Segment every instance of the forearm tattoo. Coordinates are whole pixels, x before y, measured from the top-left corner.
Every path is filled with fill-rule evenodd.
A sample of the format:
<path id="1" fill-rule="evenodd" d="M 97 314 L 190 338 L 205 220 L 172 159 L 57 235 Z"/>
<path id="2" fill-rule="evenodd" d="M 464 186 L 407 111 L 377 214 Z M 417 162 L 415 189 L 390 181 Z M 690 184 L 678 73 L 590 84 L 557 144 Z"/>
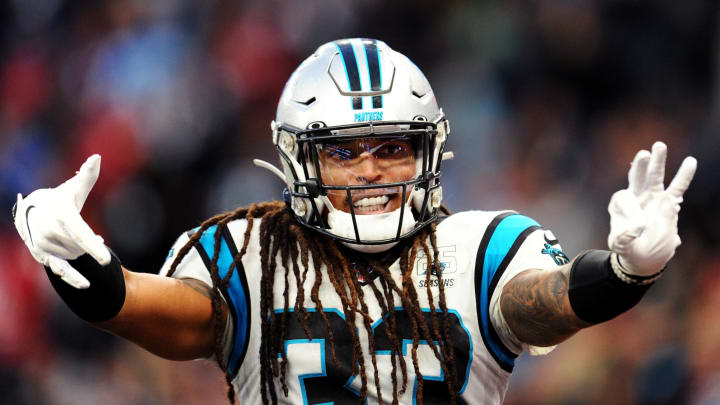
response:
<path id="1" fill-rule="evenodd" d="M 529 270 L 519 274 L 506 284 L 502 292 L 500 304 L 503 316 L 513 332 L 522 342 L 537 346 L 549 346 L 557 344 L 565 340 L 581 329 L 591 325 L 577 318 L 573 311 L 568 298 L 568 277 L 571 265 L 565 265 L 560 269 L 553 271 Z"/>

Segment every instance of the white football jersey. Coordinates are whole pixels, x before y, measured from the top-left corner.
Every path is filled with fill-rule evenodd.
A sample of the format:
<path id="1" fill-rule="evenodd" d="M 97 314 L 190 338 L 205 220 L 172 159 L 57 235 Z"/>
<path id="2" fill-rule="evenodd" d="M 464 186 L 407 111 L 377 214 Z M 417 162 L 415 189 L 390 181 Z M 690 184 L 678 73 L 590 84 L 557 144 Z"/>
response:
<path id="1" fill-rule="evenodd" d="M 437 227 L 437 244 L 454 348 L 460 403 L 475 404 L 502 404 L 515 359 L 525 347 L 512 333 L 502 317 L 498 300 L 503 286 L 518 273 L 528 269 L 554 269 L 568 261 L 550 230 L 544 230 L 534 220 L 510 211 L 499 212 L 467 211 L 444 218 Z M 284 404 L 360 404 L 360 377 L 352 373 L 352 342 L 344 320 L 341 302 L 324 270 L 319 296 L 333 332 L 338 365 L 332 360 L 327 328 L 308 293 L 316 280 L 311 263 L 304 286 L 312 340 L 308 340 L 295 316 L 289 315 L 284 348 L 289 361 L 287 373 L 288 397 L 284 397 L 277 382 L 278 401 Z M 261 278 L 259 232 L 260 220 L 255 220 L 241 268 L 234 272 L 225 297 L 233 317 L 225 340 L 230 372 L 242 404 L 261 404 L 259 354 L 261 339 L 260 314 L 260 282 Z M 376 358 L 384 403 L 392 400 L 390 342 L 385 333 L 386 324 L 370 286 L 364 285 L 365 300 L 371 316 Z M 423 404 L 447 404 L 448 395 L 444 372 L 426 340 L 421 340 L 418 350 L 418 361 L 424 384 Z M 209 272 L 210 260 L 213 256 L 215 226 L 201 236 L 200 244 L 185 257 L 172 277 L 198 279 L 212 286 Z M 411 358 L 412 340 L 410 319 L 399 306 L 397 310 L 398 333 L 408 335 L 401 336 L 408 374 L 407 390 L 399 400 L 404 404 L 414 404 L 418 386 Z M 222 236 L 218 264 L 221 277 L 226 274 L 234 256 L 242 245 L 247 220 L 234 220 Z M 426 268 L 428 258 L 420 251 L 414 265 L 412 276 L 421 306 L 430 321 L 430 310 L 426 290 Z M 377 404 L 376 392 L 366 330 L 359 319 L 357 327 L 365 355 L 368 403 Z M 285 271 L 279 258 L 273 292 L 276 312 L 282 312 Z M 178 239 L 161 271 L 162 275 L 166 274 L 177 250 L 188 240 L 191 231 Z M 296 287 L 293 271 L 289 271 L 289 309 L 293 311 Z M 437 278 L 432 274 L 430 284 L 437 312 L 439 305 Z M 400 267 L 397 261 L 389 268 L 397 284 L 401 285 Z"/>

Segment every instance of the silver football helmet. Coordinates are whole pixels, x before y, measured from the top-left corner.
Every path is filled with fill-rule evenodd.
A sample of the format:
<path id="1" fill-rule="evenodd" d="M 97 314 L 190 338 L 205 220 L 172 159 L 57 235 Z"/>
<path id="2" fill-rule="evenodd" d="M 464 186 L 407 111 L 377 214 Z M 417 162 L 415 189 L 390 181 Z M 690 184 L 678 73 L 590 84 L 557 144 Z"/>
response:
<path id="1" fill-rule="evenodd" d="M 283 171 L 272 168 L 286 183 L 285 199 L 301 224 L 339 240 L 354 249 L 366 252 L 383 251 L 417 232 L 436 218 L 442 199 L 440 168 L 443 157 L 451 157 L 451 153 L 442 153 L 450 131 L 448 121 L 438 106 L 430 84 L 421 71 L 409 59 L 378 40 L 354 38 L 334 41 L 321 46 L 295 70 L 284 87 L 278 106 L 276 118 L 271 125 L 273 141 L 281 158 Z M 352 165 L 364 158 L 382 163 L 381 170 L 392 171 L 394 164 L 411 165 L 405 177 L 394 179 L 390 176 L 370 178 L 353 171 Z M 393 199 L 398 209 L 380 209 Z M 256 161 L 259 165 L 270 168 L 268 163 Z"/>

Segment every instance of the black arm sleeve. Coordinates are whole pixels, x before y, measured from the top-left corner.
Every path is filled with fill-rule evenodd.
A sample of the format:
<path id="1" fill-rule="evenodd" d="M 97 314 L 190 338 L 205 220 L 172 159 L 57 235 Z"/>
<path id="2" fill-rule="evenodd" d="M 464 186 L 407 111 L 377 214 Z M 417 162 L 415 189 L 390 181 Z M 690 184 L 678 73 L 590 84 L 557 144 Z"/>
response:
<path id="1" fill-rule="evenodd" d="M 123 272 L 119 258 L 111 250 L 111 262 L 104 267 L 89 255 L 85 254 L 73 260 L 68 261 L 70 265 L 81 273 L 91 283 L 87 289 L 77 289 L 67 284 L 47 267 L 45 267 L 46 273 L 54 289 L 71 310 L 82 319 L 89 322 L 101 322 L 111 319 L 118 314 L 124 304 L 126 292 Z"/>
<path id="2" fill-rule="evenodd" d="M 574 261 L 570 273 L 569 288 L 568 295 L 571 306 L 576 315 L 582 320 L 592 324 L 603 322 L 612 319 L 636 305 L 648 290 L 651 284 L 644 285 L 630 284 L 619 279 L 615 274 L 610 263 L 610 252 L 601 250 L 590 250 L 583 253 Z"/>

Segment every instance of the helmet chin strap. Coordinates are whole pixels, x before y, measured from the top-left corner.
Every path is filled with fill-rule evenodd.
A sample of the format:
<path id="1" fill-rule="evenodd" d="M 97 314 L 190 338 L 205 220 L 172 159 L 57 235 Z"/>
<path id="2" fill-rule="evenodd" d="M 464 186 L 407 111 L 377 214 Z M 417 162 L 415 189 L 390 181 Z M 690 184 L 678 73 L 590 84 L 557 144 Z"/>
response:
<path id="1" fill-rule="evenodd" d="M 401 235 L 411 231 L 415 224 L 409 200 L 403 206 L 393 211 L 379 214 L 363 215 L 355 215 L 359 235 L 361 240 L 372 241 L 394 238 L 397 234 L 397 229 L 400 219 L 400 211 L 404 208 L 403 218 L 401 228 Z M 355 230 L 351 214 L 335 208 L 326 197 L 321 197 L 326 199 L 325 204 L 328 210 L 328 231 L 338 236 L 352 239 L 356 239 Z M 392 242 L 384 244 L 374 245 L 358 244 L 342 242 L 348 248 L 365 253 L 376 253 L 385 251 L 395 246 L 399 242 Z"/>

